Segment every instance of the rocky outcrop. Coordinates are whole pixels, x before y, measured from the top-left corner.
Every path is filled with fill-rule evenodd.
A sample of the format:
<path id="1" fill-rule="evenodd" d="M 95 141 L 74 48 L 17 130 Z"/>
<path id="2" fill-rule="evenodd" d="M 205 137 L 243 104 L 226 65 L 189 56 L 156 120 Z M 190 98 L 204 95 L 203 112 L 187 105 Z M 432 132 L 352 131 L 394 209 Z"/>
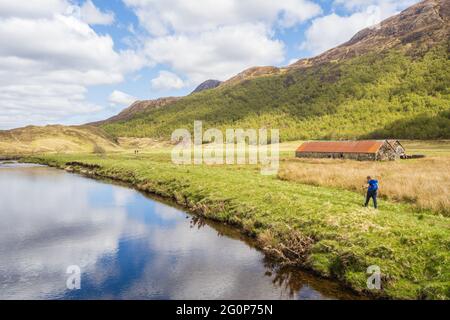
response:
<path id="1" fill-rule="evenodd" d="M 388 49 L 395 48 L 400 48 L 411 51 L 413 54 L 417 51 L 425 52 L 436 44 L 449 39 L 449 30 L 450 0 L 425 0 L 405 10 L 399 14 L 385 20 L 378 25 L 364 29 L 356 34 L 351 40 L 316 57 L 308 59 L 303 59 L 289 66 L 289 68 L 300 68 L 312 66 L 330 62 L 337 62 L 359 56 L 369 52 L 381 52 Z"/>
<path id="2" fill-rule="evenodd" d="M 207 90 L 213 89 L 219 86 L 222 82 L 218 80 L 207 80 L 199 85 L 192 93 L 192 94 L 200 92 Z"/>
<path id="3" fill-rule="evenodd" d="M 245 80 L 254 78 L 258 77 L 267 76 L 278 74 L 282 71 L 282 70 L 276 67 L 270 66 L 265 66 L 261 67 L 254 67 L 247 69 L 235 76 L 224 82 L 223 85 L 227 85 L 234 84 L 241 82 Z"/>

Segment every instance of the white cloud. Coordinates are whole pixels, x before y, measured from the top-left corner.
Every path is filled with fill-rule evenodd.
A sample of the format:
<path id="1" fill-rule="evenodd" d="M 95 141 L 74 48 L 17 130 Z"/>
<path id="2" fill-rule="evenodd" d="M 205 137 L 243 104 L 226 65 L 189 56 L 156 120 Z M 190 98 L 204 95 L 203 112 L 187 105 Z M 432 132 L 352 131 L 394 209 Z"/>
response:
<path id="1" fill-rule="evenodd" d="M 53 77 L 65 81 L 71 81 L 74 75 L 87 84 L 109 83 L 121 80 L 122 76 L 121 72 L 123 68 L 120 63 L 120 54 L 114 51 L 112 38 L 108 36 L 99 36 L 86 24 L 73 17 L 60 15 L 56 15 L 51 19 L 34 19 L 10 18 L 2 19 L 0 25 L 0 54 L 2 58 L 16 59 L 16 62 L 31 63 L 36 67 L 45 68 L 50 74 L 38 73 L 37 77 Z M 70 71 L 70 74 L 59 74 L 60 70 Z"/>
<path id="2" fill-rule="evenodd" d="M 159 36 L 176 33 L 198 32 L 215 29 L 220 26 L 248 23 L 264 23 L 268 25 L 276 24 L 283 28 L 290 27 L 307 20 L 321 13 L 321 7 L 309 0 L 285 0 L 281 1 L 265 0 L 207 0 L 197 1 L 175 0 L 125 0 L 123 1 L 135 11 L 141 23 L 152 35 Z"/>
<path id="3" fill-rule="evenodd" d="M 177 76 L 177 75 L 171 72 L 167 71 L 160 71 L 158 77 L 155 78 L 151 80 L 151 84 L 152 88 L 158 91 L 163 91 L 175 89 L 179 89 L 184 88 L 185 84 L 182 79 Z"/>
<path id="4" fill-rule="evenodd" d="M 113 12 L 102 12 L 93 4 L 91 0 L 87 0 L 80 8 L 80 16 L 82 20 L 89 24 L 96 25 L 111 25 L 114 21 L 115 18 Z"/>
<path id="5" fill-rule="evenodd" d="M 58 122 L 74 116 L 96 112 L 102 108 L 97 105 L 90 103 L 86 100 L 87 87 L 93 85 L 118 83 L 124 79 L 124 74 L 139 69 L 146 61 L 133 51 L 115 52 L 112 38 L 108 35 L 98 35 L 88 24 L 72 14 L 64 14 L 52 11 L 57 9 L 62 12 L 72 12 L 70 5 L 63 1 L 46 0 L 40 2 L 42 6 L 37 12 L 33 13 L 25 6 L 20 5 L 8 11 L 11 15 L 0 14 L 0 129 L 27 124 L 42 124 Z M 1 0 L 0 7 L 7 9 L 5 2 Z M 66 4 L 65 9 L 61 4 Z"/>
<path id="6" fill-rule="evenodd" d="M 416 0 L 405 0 L 401 1 L 393 0 L 335 0 L 335 5 L 342 5 L 348 10 L 352 11 L 352 14 L 345 16 L 341 16 L 334 13 L 314 19 L 311 25 L 305 32 L 306 39 L 300 46 L 301 49 L 309 51 L 313 55 L 321 53 L 347 41 L 359 31 L 365 28 L 375 26 L 388 17 L 397 13 L 401 10 L 418 1 Z"/>
<path id="7" fill-rule="evenodd" d="M 109 97 L 109 102 L 114 105 L 123 106 L 128 106 L 138 100 L 137 98 L 121 91 L 115 90 L 114 90 Z"/>
<path id="8" fill-rule="evenodd" d="M 0 0 L 0 17 L 13 17 L 32 18 L 47 18 L 51 17 L 54 13 L 63 13 L 70 8 L 70 4 L 67 0 L 56 0 L 34 1 L 22 1 Z"/>
<path id="9" fill-rule="evenodd" d="M 61 188 L 59 183 L 50 184 L 45 188 L 41 188 L 12 179 L 0 179 L 0 187 L 5 197 L 2 201 L 2 212 L 9 212 L 14 214 L 2 215 L 2 224 L 0 224 L 0 247 L 2 275 L 2 290 L 0 290 L 0 299 L 42 299 L 46 297 L 59 295 L 65 291 L 65 271 L 70 264 L 77 264 L 86 272 L 92 273 L 97 262 L 104 256 L 117 252 L 120 238 L 125 233 L 129 232 L 130 228 L 138 234 L 141 225 L 134 220 L 128 220 L 126 209 L 114 206 L 102 208 L 93 206 L 89 203 L 90 189 L 83 180 L 75 180 Z M 27 194 L 27 201 L 17 205 L 18 197 L 22 194 Z M 54 178 L 61 182 L 64 177 L 55 175 Z M 57 238 L 47 236 L 50 234 L 60 234 Z M 113 193 L 118 193 L 122 189 L 116 189 Z M 21 241 L 27 245 L 17 245 Z M 18 277 L 24 281 L 15 281 Z M 52 197 L 45 196 L 51 193 Z M 60 230 L 65 230 L 63 235 Z M 64 205 L 70 202 L 70 206 Z M 10 276 L 4 277 L 5 273 Z"/>
<path id="10" fill-rule="evenodd" d="M 284 60 L 284 43 L 274 38 L 274 31 L 294 27 L 320 14 L 320 6 L 309 0 L 285 0 L 281 1 L 265 0 L 209 0 L 195 1 L 173 0 L 123 0 L 137 14 L 140 24 L 149 32 L 144 35 L 136 29 L 128 43 L 130 47 L 141 50 L 116 51 L 111 36 L 98 34 L 90 25 L 111 25 L 115 19 L 114 13 L 98 9 L 92 0 L 75 1 L 65 0 L 15 1 L 0 0 L 0 129 L 27 124 L 41 124 L 70 121 L 74 119 L 88 118 L 89 113 L 100 110 L 100 106 L 87 101 L 88 88 L 95 85 L 114 84 L 124 80 L 125 74 L 139 70 L 144 66 L 163 65 L 167 69 L 151 82 L 154 89 L 161 90 L 178 89 L 197 84 L 209 78 L 217 78 L 224 80 L 251 66 L 281 64 Z M 110 98 L 117 102 L 131 99 L 119 99 L 117 92 Z"/>
<path id="11" fill-rule="evenodd" d="M 244 24 L 242 25 L 220 27 L 213 31 L 207 31 L 196 34 L 189 34 L 173 35 L 149 39 L 146 43 L 145 51 L 155 62 L 168 65 L 176 72 L 187 76 L 189 83 L 198 83 L 210 78 L 216 78 L 224 80 L 250 66 L 278 64 L 284 60 L 284 47 L 283 42 L 270 38 L 268 29 L 263 24 Z"/>
<path id="12" fill-rule="evenodd" d="M 334 3 L 336 5 L 340 5 L 344 6 L 348 10 L 361 10 L 374 5 L 380 8 L 386 8 L 390 13 L 401 10 L 414 4 L 415 3 L 419 2 L 419 0 L 335 0 Z"/>
<path id="13" fill-rule="evenodd" d="M 321 7 L 309 0 L 286 0 L 282 1 L 264 0 L 209 0 L 195 1 L 173 0 L 124 0 L 127 5 L 134 10 L 141 24 L 151 35 L 144 40 L 145 46 L 145 52 L 148 58 L 158 64 L 163 64 L 170 67 L 171 71 L 182 76 L 186 85 L 197 84 L 207 79 L 212 78 L 224 80 L 249 67 L 261 65 L 270 65 L 279 64 L 284 61 L 284 43 L 273 37 L 275 29 L 284 29 L 293 27 L 314 17 L 321 13 Z"/>
<path id="14" fill-rule="evenodd" d="M 334 13 L 330 15 L 315 19 L 312 24 L 305 33 L 307 39 L 301 44 L 301 49 L 307 50 L 313 54 L 319 54 L 344 42 L 350 39 L 356 32 L 369 26 L 367 22 L 372 16 L 362 13 L 356 13 L 347 17 L 343 17 Z"/>

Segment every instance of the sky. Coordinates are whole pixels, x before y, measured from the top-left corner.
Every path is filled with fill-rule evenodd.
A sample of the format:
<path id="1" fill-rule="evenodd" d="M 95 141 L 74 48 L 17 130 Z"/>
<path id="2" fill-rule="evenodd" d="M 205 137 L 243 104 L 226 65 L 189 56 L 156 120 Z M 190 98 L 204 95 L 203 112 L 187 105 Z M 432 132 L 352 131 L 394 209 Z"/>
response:
<path id="1" fill-rule="evenodd" d="M 361 29 L 372 26 L 419 1 L 417 0 L 32 0 L 26 1 L 0 0 L 0 130 L 29 125 L 64 124 L 79 124 L 104 119 L 117 113 L 135 101 L 170 96 L 182 96 L 188 94 L 199 84 L 208 79 L 225 80 L 249 67 L 270 65 L 285 66 L 299 59 L 315 56 L 348 40 Z"/>

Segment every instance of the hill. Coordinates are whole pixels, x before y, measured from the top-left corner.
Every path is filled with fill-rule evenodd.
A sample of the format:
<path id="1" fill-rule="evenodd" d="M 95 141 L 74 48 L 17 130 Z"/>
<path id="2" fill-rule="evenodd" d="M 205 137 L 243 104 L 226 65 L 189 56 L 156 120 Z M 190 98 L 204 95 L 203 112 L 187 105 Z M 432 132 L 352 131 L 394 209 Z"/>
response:
<path id="1" fill-rule="evenodd" d="M 445 0 L 427 0 L 411 7 L 399 14 L 384 21 L 378 27 L 362 30 L 346 43 L 314 58 L 301 60 L 285 68 L 267 67 L 253 67 L 214 88 L 172 101 L 159 108 L 146 109 L 129 117 L 112 119 L 99 125 L 113 136 L 169 138 L 172 131 L 178 128 L 192 128 L 194 120 L 204 120 L 204 127 L 216 127 L 222 129 L 231 127 L 252 128 L 268 127 L 280 129 L 282 140 L 311 139 L 378 138 L 389 137 L 415 139 L 429 139 L 450 138 L 450 93 L 449 30 L 450 2 Z"/>
<path id="2" fill-rule="evenodd" d="M 6 131 L 0 131 L 0 155 L 5 155 L 62 152 L 65 153 L 86 152 L 101 153 L 105 151 L 113 151 L 120 148 L 113 138 L 100 129 L 92 126 L 68 126 L 52 125 L 43 127 L 32 126 Z"/>
<path id="3" fill-rule="evenodd" d="M 94 122 L 87 124 L 88 125 L 98 126 L 114 122 L 121 121 L 125 121 L 130 119 L 142 113 L 148 112 L 165 106 L 172 103 L 176 102 L 179 98 L 175 97 L 167 97 L 165 98 L 161 98 L 153 100 L 136 101 L 130 106 L 122 111 L 118 114 L 105 120 Z"/>

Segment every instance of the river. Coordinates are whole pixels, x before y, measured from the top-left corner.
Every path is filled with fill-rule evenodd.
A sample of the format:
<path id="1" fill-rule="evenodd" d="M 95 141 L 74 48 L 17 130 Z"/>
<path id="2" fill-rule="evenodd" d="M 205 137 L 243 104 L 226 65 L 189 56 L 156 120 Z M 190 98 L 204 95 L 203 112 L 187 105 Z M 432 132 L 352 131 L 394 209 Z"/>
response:
<path id="1" fill-rule="evenodd" d="M 307 273 L 287 268 L 282 268 L 269 260 L 253 246 L 252 241 L 226 226 L 201 219 L 159 199 L 149 197 L 127 187 L 91 179 L 52 168 L 18 163 L 0 162 L 0 299 L 348 299 L 355 298 L 333 282 L 317 278 Z"/>

